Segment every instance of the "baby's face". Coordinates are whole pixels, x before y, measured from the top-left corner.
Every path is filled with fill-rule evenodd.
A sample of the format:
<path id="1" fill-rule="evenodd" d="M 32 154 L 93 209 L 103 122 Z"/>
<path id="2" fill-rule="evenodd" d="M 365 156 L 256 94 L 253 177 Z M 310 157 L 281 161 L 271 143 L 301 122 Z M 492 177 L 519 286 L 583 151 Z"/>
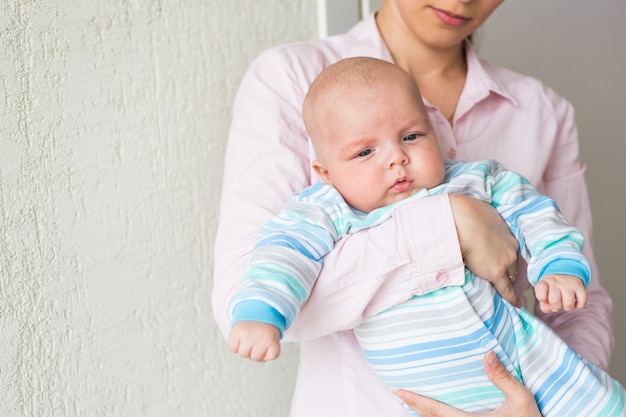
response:
<path id="1" fill-rule="evenodd" d="M 403 199 L 421 189 L 434 187 L 442 182 L 444 174 L 444 163 L 435 134 L 420 96 L 416 90 L 406 88 L 406 84 L 388 83 L 380 88 L 373 86 L 355 90 L 328 104 L 323 119 L 323 126 L 318 126 L 320 134 L 318 150 L 319 165 L 315 168 L 325 181 L 337 188 L 350 205 L 362 211 L 367 212 Z"/>

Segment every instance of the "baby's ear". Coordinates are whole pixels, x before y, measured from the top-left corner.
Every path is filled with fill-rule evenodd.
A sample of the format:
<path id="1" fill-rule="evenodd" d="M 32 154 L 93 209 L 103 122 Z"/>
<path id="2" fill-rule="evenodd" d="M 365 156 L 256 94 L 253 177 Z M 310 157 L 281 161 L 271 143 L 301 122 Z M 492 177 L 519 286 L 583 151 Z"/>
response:
<path id="1" fill-rule="evenodd" d="M 316 159 L 312 162 L 312 166 L 315 172 L 321 177 L 324 182 L 330 185 L 332 185 L 331 181 L 330 180 L 330 176 L 328 170 L 324 167 L 320 161 Z"/>

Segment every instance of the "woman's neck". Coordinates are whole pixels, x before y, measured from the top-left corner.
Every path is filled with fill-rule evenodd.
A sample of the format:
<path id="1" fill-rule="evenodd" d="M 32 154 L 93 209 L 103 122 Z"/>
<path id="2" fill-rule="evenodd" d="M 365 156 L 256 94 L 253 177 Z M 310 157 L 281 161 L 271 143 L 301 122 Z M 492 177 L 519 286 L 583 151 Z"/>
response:
<path id="1" fill-rule="evenodd" d="M 456 107 L 465 83 L 467 68 L 464 50 L 464 42 L 446 47 L 434 44 L 429 44 L 418 39 L 406 28 L 398 24 L 398 18 L 390 15 L 394 10 L 386 10 L 385 13 L 379 12 L 375 19 L 383 39 L 395 63 L 409 73 L 417 83 L 423 96 L 432 104 L 439 108 L 445 117 L 452 122 Z"/>
<path id="2" fill-rule="evenodd" d="M 418 39 L 405 27 L 398 24 L 398 18 L 390 16 L 397 11 L 381 10 L 376 17 L 376 22 L 380 33 L 396 64 L 418 79 L 423 78 L 465 76 L 467 70 L 464 51 L 464 42 L 451 46 L 445 46 L 431 45 Z"/>

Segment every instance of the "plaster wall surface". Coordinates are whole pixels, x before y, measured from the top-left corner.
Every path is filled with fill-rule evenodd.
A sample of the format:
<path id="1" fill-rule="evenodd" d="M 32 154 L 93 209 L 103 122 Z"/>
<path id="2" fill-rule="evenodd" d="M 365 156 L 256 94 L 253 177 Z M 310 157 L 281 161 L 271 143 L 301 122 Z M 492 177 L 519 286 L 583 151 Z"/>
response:
<path id="1" fill-rule="evenodd" d="M 257 53 L 273 44 L 316 37 L 316 2 L 219 0 L 90 0 L 9 1 L 0 4 L 0 398 L 0 416 L 286 416 L 297 362 L 296 349 L 288 347 L 279 361 L 268 365 L 251 364 L 228 353 L 212 317 L 210 301 L 213 247 L 225 147 L 232 101 L 243 72 Z"/>

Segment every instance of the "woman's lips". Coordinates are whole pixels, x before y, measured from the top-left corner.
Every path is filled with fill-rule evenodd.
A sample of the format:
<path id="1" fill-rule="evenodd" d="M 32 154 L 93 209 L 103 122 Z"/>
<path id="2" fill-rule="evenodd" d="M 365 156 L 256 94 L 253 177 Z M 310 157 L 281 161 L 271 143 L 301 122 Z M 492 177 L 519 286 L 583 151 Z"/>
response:
<path id="1" fill-rule="evenodd" d="M 439 9 L 431 8 L 436 16 L 438 17 L 441 22 L 450 26 L 458 27 L 463 25 L 471 19 L 458 15 Z"/>

